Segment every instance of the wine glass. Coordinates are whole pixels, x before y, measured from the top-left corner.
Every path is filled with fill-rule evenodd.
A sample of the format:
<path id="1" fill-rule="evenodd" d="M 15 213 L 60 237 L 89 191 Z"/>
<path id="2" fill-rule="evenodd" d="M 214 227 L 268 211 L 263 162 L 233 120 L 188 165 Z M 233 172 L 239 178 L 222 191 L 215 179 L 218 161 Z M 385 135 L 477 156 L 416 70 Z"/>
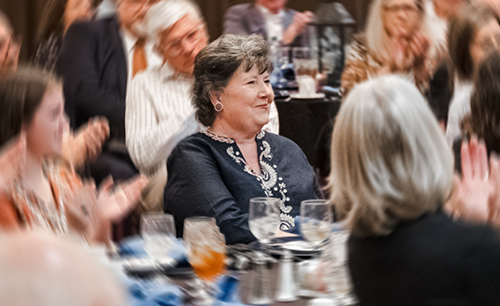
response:
<path id="1" fill-rule="evenodd" d="M 169 260 L 168 253 L 173 247 L 175 244 L 175 228 L 173 216 L 169 214 L 157 213 L 146 213 L 142 214 L 141 223 L 141 232 L 144 243 L 144 249 L 152 259 L 156 262 L 162 263 Z"/>
<path id="2" fill-rule="evenodd" d="M 261 250 L 265 252 L 267 246 L 275 235 L 278 229 L 280 221 L 280 203 L 278 198 L 258 197 L 250 199 L 249 206 L 249 226 L 252 233 L 261 243 Z M 255 252 L 253 259 L 255 268 L 252 274 L 250 286 L 251 287 L 248 299 L 250 304 L 257 305 L 266 305 L 272 302 L 269 283 L 269 276 L 265 267 L 267 259 L 263 252 Z"/>
<path id="3" fill-rule="evenodd" d="M 187 250 L 188 258 L 194 272 L 203 283 L 203 288 L 198 288 L 201 290 L 200 297 L 202 304 L 209 305 L 214 301 L 210 294 L 212 286 L 211 285 L 216 278 L 225 271 L 225 238 L 220 232 L 217 226 L 214 218 L 206 217 L 192 217 L 184 219 L 184 228 L 183 237 Z"/>
<path id="4" fill-rule="evenodd" d="M 332 212 L 331 207 L 327 200 L 319 199 L 314 200 L 306 200 L 301 202 L 300 213 L 300 229 L 304 238 L 315 245 L 320 243 L 329 237 L 332 224 Z"/>
<path id="5" fill-rule="evenodd" d="M 262 197 L 258 197 L 250 199 L 249 206 L 249 226 L 252 233 L 263 245 L 267 245 L 275 235 L 278 229 L 280 221 L 280 211 L 279 200 L 278 198 Z"/>

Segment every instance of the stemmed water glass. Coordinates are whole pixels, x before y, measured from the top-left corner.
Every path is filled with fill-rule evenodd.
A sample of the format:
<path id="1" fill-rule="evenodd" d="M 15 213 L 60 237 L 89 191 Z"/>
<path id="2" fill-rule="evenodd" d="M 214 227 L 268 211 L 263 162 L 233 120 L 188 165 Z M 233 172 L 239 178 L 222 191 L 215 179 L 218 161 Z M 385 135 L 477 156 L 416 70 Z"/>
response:
<path id="1" fill-rule="evenodd" d="M 280 220 L 280 211 L 279 200 L 278 198 L 262 197 L 258 197 L 250 199 L 249 206 L 249 224 L 250 230 L 255 237 L 265 246 L 270 243 L 271 239 L 275 236 L 279 226 Z"/>
<path id="2" fill-rule="evenodd" d="M 141 231 L 144 242 L 144 249 L 153 260 L 158 263 L 163 264 L 170 260 L 167 253 L 175 246 L 175 230 L 174 219 L 172 215 L 160 213 L 146 213 L 142 214 L 141 223 Z"/>
<path id="3" fill-rule="evenodd" d="M 249 226 L 252 233 L 261 243 L 261 249 L 265 252 L 267 246 L 275 235 L 278 229 L 280 221 L 280 203 L 278 198 L 258 197 L 250 199 L 249 206 Z M 252 274 L 249 302 L 254 305 L 265 305 L 269 304 L 273 301 L 271 297 L 270 287 L 268 282 L 269 278 L 266 268 L 266 255 L 262 252 L 254 252 L 254 259 L 255 269 Z"/>
<path id="4" fill-rule="evenodd" d="M 332 225 L 332 212 L 331 207 L 327 200 L 319 199 L 307 200 L 301 202 L 300 213 L 300 229 L 304 238 L 315 245 L 319 245 L 330 236 L 330 232 Z"/>

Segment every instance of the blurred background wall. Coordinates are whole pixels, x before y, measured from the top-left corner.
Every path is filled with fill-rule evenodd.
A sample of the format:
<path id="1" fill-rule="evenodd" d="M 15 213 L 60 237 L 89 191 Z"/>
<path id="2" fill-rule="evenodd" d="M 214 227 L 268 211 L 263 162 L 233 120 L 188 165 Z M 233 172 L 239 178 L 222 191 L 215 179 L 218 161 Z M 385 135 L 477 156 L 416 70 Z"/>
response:
<path id="1" fill-rule="evenodd" d="M 21 60 L 28 60 L 34 52 L 36 47 L 35 36 L 36 30 L 40 20 L 42 12 L 47 0 L 0 0 L 0 9 L 8 15 L 13 25 L 16 32 L 23 35 L 23 46 L 21 50 Z M 249 2 L 249 0 L 196 0 L 204 15 L 207 23 L 211 39 L 211 41 L 222 35 L 223 17 L 227 9 L 231 6 L 236 4 Z M 356 20 L 358 30 L 363 28 L 369 4 L 371 0 L 336 0 L 344 5 L 351 15 Z M 314 12 L 319 4 L 325 2 L 334 2 L 326 0 L 289 0 L 287 6 L 298 11 L 302 11 L 309 10 Z"/>

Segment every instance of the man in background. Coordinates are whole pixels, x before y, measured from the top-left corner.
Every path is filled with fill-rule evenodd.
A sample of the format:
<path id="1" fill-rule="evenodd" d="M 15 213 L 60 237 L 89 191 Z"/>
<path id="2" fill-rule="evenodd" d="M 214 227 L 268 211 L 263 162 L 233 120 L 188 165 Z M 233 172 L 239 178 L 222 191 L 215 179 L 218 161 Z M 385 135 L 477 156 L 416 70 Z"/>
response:
<path id="1" fill-rule="evenodd" d="M 230 7 L 225 15 L 224 22 L 224 34 L 241 34 L 245 35 L 254 34 L 259 34 L 269 41 L 278 41 L 284 45 L 299 46 L 309 46 L 308 36 L 306 32 L 307 28 L 307 23 L 312 22 L 314 16 L 312 12 L 308 11 L 301 13 L 291 9 L 285 8 L 287 0 L 256 0 L 255 3 L 241 4 Z"/>
<path id="2" fill-rule="evenodd" d="M 98 184 L 110 174 L 115 181 L 125 180 L 133 176 L 138 172 L 130 159 L 125 143 L 125 104 L 127 87 L 134 76 L 143 71 L 149 66 L 161 65 L 161 60 L 153 52 L 153 46 L 144 37 L 143 21 L 147 10 L 158 0 L 118 0 L 116 16 L 93 21 L 73 24 L 68 30 L 64 39 L 56 66 L 57 73 L 64 79 L 64 92 L 66 103 L 66 112 L 69 116 L 71 127 L 75 129 L 93 117 L 100 116 L 107 118 L 110 126 L 110 139 L 103 147 L 103 151 L 94 163 L 89 165 L 90 174 Z"/>

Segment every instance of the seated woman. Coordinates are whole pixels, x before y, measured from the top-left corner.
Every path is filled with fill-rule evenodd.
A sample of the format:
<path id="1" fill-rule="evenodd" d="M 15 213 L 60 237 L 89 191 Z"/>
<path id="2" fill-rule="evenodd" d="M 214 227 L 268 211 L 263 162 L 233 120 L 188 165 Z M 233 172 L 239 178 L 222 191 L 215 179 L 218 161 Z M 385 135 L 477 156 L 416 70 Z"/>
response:
<path id="1" fill-rule="evenodd" d="M 133 208 L 146 182 L 142 177 L 120 185 L 112 193 L 113 183 L 109 181 L 103 185 L 97 199 L 95 188 L 92 184 L 83 184 L 68 162 L 56 156 L 61 155 L 63 130 L 67 123 L 64 113 L 64 102 L 62 92 L 62 83 L 38 70 L 27 68 L 0 77 L 0 142 L 0 147 L 12 140 L 23 132 L 26 142 L 26 162 L 11 184 L 7 186 L 0 196 L 0 228 L 7 229 L 27 228 L 58 233 L 66 233 L 73 229 L 90 241 L 109 242 L 110 223 L 119 220 Z"/>
<path id="2" fill-rule="evenodd" d="M 359 300 L 359 305 L 498 305 L 500 293 L 497 287 L 500 282 L 500 242 L 496 233 L 489 227 L 455 222 L 442 211 L 444 200 L 449 196 L 453 178 L 453 157 L 439 126 L 424 98 L 413 84 L 396 76 L 385 76 L 373 79 L 357 86 L 345 101 L 338 115 L 332 138 L 332 171 L 330 176 L 331 192 L 331 201 L 352 232 L 348 242 L 349 267 L 355 292 Z"/>
<path id="3" fill-rule="evenodd" d="M 431 33 L 426 14 L 423 0 L 375 0 L 371 6 L 364 34 L 355 38 L 346 59 L 345 68 L 342 75 L 341 85 L 345 97 L 356 84 L 378 75 L 396 73 L 404 74 L 414 81 L 418 88 L 423 92 L 427 89 L 428 83 L 437 60 L 434 50 L 429 50 L 436 39 L 432 39 Z"/>
<path id="4" fill-rule="evenodd" d="M 446 138 L 451 147 L 453 142 L 460 134 L 460 124 L 464 117 L 470 113 L 471 103 L 470 98 L 474 89 L 473 80 L 477 72 L 478 67 L 485 56 L 500 45 L 500 19 L 494 10 L 487 6 L 475 5 L 466 5 L 450 21 L 448 46 L 455 76 L 455 81 L 454 92 L 448 113 L 448 122 L 446 132 Z"/>
<path id="5" fill-rule="evenodd" d="M 294 217 L 299 214 L 300 201 L 318 197 L 314 173 L 304 154 L 296 144 L 281 136 L 262 131 L 263 126 L 269 121 L 269 112 L 274 96 L 269 80 L 272 65 L 268 47 L 263 38 L 257 35 L 246 36 L 224 35 L 201 51 L 196 58 L 194 72 L 194 94 L 193 101 L 197 119 L 209 129 L 193 135 L 180 142 L 173 151 L 167 161 L 168 180 L 164 198 L 164 211 L 174 215 L 178 237 L 183 236 L 183 219 L 193 216 L 207 216 L 214 217 L 228 244 L 247 243 L 255 240 L 248 226 L 249 200 L 254 197 L 275 197 L 280 199 L 281 217 L 280 230 L 288 230 L 295 226 Z"/>

